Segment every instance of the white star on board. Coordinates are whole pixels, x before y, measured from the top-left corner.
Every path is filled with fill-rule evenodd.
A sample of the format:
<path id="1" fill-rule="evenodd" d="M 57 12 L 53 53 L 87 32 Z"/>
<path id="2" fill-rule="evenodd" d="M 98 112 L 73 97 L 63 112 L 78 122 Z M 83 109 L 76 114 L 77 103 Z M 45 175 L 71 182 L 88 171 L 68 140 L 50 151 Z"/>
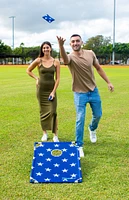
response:
<path id="1" fill-rule="evenodd" d="M 64 159 L 66 158 L 62 159 L 63 162 L 67 162 L 68 159 Z"/>
<path id="2" fill-rule="evenodd" d="M 51 151 L 51 149 L 49 148 L 45 150 L 47 150 L 47 152 Z"/>
<path id="3" fill-rule="evenodd" d="M 64 172 L 62 173 L 69 171 L 66 169 L 61 170 Z"/>
<path id="4" fill-rule="evenodd" d="M 76 155 L 74 154 L 76 153 L 71 153 L 70 155 L 71 157 Z"/>
<path id="5" fill-rule="evenodd" d="M 77 174 L 72 174 L 71 177 L 73 177 L 73 178 L 77 176 Z"/>
<path id="6" fill-rule="evenodd" d="M 44 164 L 40 162 L 41 163 L 36 163 L 39 165 L 37 166 L 42 166 Z"/>
<path id="7" fill-rule="evenodd" d="M 35 174 L 38 176 L 41 176 L 43 174 L 39 172 Z"/>
<path id="8" fill-rule="evenodd" d="M 63 181 L 68 181 L 67 178 L 63 178 Z"/>
<path id="9" fill-rule="evenodd" d="M 75 163 L 72 163 L 70 164 L 72 168 L 74 166 L 77 164 Z"/>
<path id="10" fill-rule="evenodd" d="M 64 149 L 61 150 L 64 152 L 66 152 L 68 150 L 64 148 Z"/>
<path id="11" fill-rule="evenodd" d="M 44 154 L 42 153 L 37 154 L 42 157 Z"/>
<path id="12" fill-rule="evenodd" d="M 53 174 L 54 177 L 59 177 L 59 174 Z"/>
<path id="13" fill-rule="evenodd" d="M 45 159 L 48 161 L 51 161 L 51 159 L 49 158 Z"/>
<path id="14" fill-rule="evenodd" d="M 57 164 L 54 164 L 55 167 L 59 167 L 59 164 L 55 163 Z"/>
<path id="15" fill-rule="evenodd" d="M 45 168 L 46 171 L 50 172 L 52 170 L 49 168 Z"/>
<path id="16" fill-rule="evenodd" d="M 47 181 L 50 181 L 52 179 L 47 178 L 43 180 Z"/>
<path id="17" fill-rule="evenodd" d="M 59 145 L 57 144 L 53 145 L 56 147 L 59 147 Z"/>

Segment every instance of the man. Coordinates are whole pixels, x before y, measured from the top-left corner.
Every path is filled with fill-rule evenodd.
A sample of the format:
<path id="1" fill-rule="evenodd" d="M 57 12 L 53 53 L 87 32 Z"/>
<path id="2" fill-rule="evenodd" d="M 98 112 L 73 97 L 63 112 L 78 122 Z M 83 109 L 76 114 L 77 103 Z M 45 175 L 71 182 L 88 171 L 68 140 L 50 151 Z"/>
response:
<path id="1" fill-rule="evenodd" d="M 88 128 L 90 135 L 90 139 L 93 144 L 97 141 L 96 130 L 98 126 L 100 119 L 102 115 L 101 100 L 95 81 L 93 66 L 95 67 L 98 73 L 107 83 L 109 90 L 113 92 L 114 88 L 103 70 L 100 65 L 96 57 L 95 53 L 91 50 L 83 50 L 81 47 L 83 43 L 81 36 L 77 34 L 75 34 L 70 37 L 70 44 L 72 48 L 73 52 L 72 53 L 67 55 L 65 51 L 64 46 L 65 39 L 62 38 L 57 36 L 58 41 L 59 45 L 60 51 L 61 56 L 64 62 L 64 64 L 68 65 L 69 68 L 71 72 L 73 81 L 72 88 L 72 89 L 74 93 L 74 101 L 76 109 L 76 144 L 78 147 L 80 155 L 80 157 L 84 157 L 83 146 L 84 125 L 85 121 L 86 107 L 87 103 L 89 103 L 92 111 L 92 119 L 90 123 Z"/>

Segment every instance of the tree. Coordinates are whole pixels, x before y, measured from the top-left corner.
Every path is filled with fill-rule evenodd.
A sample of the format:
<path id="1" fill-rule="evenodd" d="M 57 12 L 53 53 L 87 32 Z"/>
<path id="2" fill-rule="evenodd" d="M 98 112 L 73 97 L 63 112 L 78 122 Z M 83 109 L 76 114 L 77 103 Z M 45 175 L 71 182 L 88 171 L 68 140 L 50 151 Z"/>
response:
<path id="1" fill-rule="evenodd" d="M 12 55 L 12 50 L 10 46 L 6 45 L 1 41 L 3 40 L 0 40 L 0 63 L 2 64 L 6 64 L 7 60 L 6 59 L 6 55 Z M 9 59 L 10 59 L 10 58 L 9 57 Z"/>
<path id="2" fill-rule="evenodd" d="M 8 55 L 12 54 L 12 50 L 10 46 L 6 45 L 1 41 L 3 40 L 0 40 L 0 54 L 3 55 L 9 54 Z"/>
<path id="3" fill-rule="evenodd" d="M 126 63 L 128 58 L 129 58 L 129 43 L 117 43 L 116 42 L 115 47 L 114 51 L 115 49 L 115 54 L 118 59 L 118 60 L 122 60 L 125 64 Z"/>
<path id="4" fill-rule="evenodd" d="M 105 37 L 101 35 L 97 35 L 97 36 L 87 39 L 89 40 L 83 45 L 83 49 L 88 49 L 93 50 L 99 59 L 101 58 L 102 60 L 104 59 L 105 61 L 103 62 L 109 62 L 111 56 L 112 50 L 111 37 Z"/>

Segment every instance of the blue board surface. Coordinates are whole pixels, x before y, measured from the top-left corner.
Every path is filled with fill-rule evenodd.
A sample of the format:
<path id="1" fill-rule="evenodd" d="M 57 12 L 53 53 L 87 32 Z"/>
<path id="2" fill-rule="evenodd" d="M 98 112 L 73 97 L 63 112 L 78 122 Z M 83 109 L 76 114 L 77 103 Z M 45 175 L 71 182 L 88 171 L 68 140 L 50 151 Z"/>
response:
<path id="1" fill-rule="evenodd" d="M 71 142 L 35 142 L 34 145 L 34 153 L 31 170 L 30 179 L 30 183 L 77 183 L 82 182 L 82 176 L 80 163 L 80 159 L 79 152 L 76 146 Z"/>

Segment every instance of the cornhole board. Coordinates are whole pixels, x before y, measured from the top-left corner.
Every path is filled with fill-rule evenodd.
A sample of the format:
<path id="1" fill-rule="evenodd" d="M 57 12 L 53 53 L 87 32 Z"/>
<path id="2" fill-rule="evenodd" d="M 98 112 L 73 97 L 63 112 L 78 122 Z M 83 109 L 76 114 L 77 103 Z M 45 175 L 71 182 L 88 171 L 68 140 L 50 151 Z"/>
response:
<path id="1" fill-rule="evenodd" d="M 33 158 L 32 163 L 30 178 L 30 183 L 77 183 L 82 182 L 82 176 L 81 169 L 79 152 L 76 146 L 71 142 L 35 142 L 34 145 L 34 154 Z"/>

